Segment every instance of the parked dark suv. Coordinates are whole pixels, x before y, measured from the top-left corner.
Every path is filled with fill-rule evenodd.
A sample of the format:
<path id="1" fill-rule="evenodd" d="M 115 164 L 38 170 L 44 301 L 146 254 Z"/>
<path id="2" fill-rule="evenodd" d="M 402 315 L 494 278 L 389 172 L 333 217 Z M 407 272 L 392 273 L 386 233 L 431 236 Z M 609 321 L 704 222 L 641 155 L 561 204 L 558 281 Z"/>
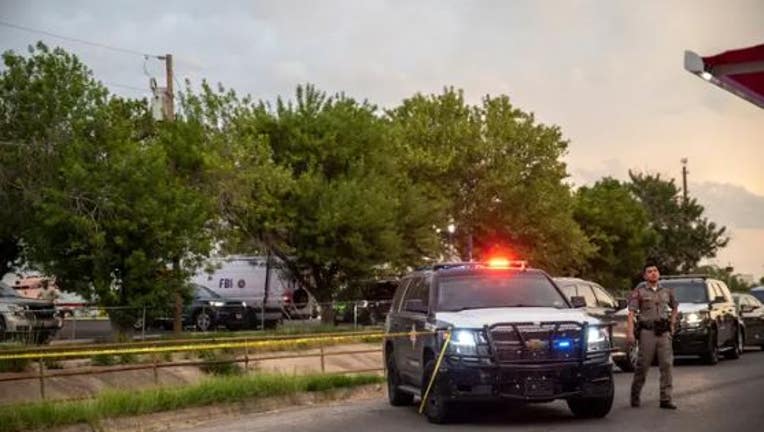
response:
<path id="1" fill-rule="evenodd" d="M 626 372 L 631 372 L 635 370 L 638 353 L 638 344 L 627 345 L 626 331 L 628 311 L 626 307 L 628 301 L 624 298 L 615 298 L 603 287 L 596 282 L 570 277 L 555 277 L 554 280 L 568 299 L 578 295 L 586 300 L 586 312 L 606 323 L 612 324 L 612 343 L 613 347 L 612 358 L 615 364 L 622 370 Z"/>
<path id="2" fill-rule="evenodd" d="M 411 273 L 403 278 L 394 296 L 391 310 L 386 321 L 386 333 L 411 335 L 387 338 L 384 346 L 389 402 L 396 406 L 411 404 L 416 396 L 422 397 L 435 369 L 437 358 L 445 342 L 445 330 L 450 330 L 451 340 L 424 405 L 425 413 L 430 421 L 438 423 L 447 421 L 453 412 L 452 405 L 461 401 L 481 401 L 503 399 L 527 402 L 545 402 L 564 398 L 574 414 L 581 417 L 603 417 L 610 411 L 613 399 L 613 385 L 609 327 L 583 310 L 584 300 L 578 296 L 569 301 L 544 271 L 526 267 L 524 262 L 493 261 L 489 263 L 465 263 L 443 264 Z"/>
<path id="3" fill-rule="evenodd" d="M 660 284 L 673 290 L 679 306 L 678 324 L 673 339 L 673 350 L 675 355 L 698 355 L 708 364 L 716 364 L 721 354 L 730 359 L 737 359 L 742 354 L 745 337 L 742 323 L 736 306 L 728 288 L 724 282 L 702 275 L 678 275 L 674 276 L 662 276 Z"/>
<path id="4" fill-rule="evenodd" d="M 213 291 L 201 285 L 192 284 L 193 292 L 193 301 L 183 309 L 182 317 L 183 327 L 192 327 L 200 331 L 214 330 L 220 326 L 223 326 L 230 330 L 237 330 L 246 326 L 250 321 L 246 302 L 224 298 Z M 153 319 L 153 326 L 171 329 L 173 324 L 173 317 L 169 315 Z"/>

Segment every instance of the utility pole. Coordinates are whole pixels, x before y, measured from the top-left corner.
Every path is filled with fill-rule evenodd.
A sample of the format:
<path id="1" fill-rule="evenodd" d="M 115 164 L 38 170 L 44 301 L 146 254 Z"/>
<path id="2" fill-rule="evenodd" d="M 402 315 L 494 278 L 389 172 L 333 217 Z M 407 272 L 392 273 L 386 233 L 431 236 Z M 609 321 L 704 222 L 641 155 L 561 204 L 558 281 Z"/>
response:
<path id="1" fill-rule="evenodd" d="M 688 201 L 687 174 L 688 174 L 687 166 L 688 160 L 687 158 L 682 158 L 681 161 L 682 165 L 683 189 L 683 203 L 686 205 Z"/>
<path id="2" fill-rule="evenodd" d="M 165 108 L 165 119 L 168 121 L 174 121 L 175 117 L 174 110 L 174 92 L 173 59 L 172 54 L 167 54 L 163 57 L 166 67 L 166 83 Z"/>
<path id="3" fill-rule="evenodd" d="M 174 90 L 173 85 L 174 81 L 173 70 L 173 55 L 169 53 L 158 58 L 165 61 L 166 79 L 166 83 L 165 94 L 163 99 L 164 117 L 164 121 L 171 122 L 175 121 L 174 106 Z M 176 335 L 182 333 L 182 316 L 183 302 L 181 294 L 181 286 L 179 278 L 180 272 L 180 256 L 174 256 L 172 264 L 172 270 L 176 280 L 175 298 L 173 326 L 173 331 Z"/>

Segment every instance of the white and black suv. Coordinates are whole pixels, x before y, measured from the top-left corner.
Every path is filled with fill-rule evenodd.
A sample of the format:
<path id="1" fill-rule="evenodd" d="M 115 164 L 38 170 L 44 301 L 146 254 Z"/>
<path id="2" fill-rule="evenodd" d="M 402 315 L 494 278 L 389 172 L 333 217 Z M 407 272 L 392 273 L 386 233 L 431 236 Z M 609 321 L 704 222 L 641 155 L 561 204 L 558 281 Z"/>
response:
<path id="1" fill-rule="evenodd" d="M 424 406 L 428 420 L 438 423 L 448 421 L 457 402 L 505 399 L 529 402 L 545 402 L 565 398 L 572 412 L 578 417 L 604 417 L 611 409 L 614 391 L 612 372 L 610 326 L 578 309 L 586 304 L 579 296 L 568 300 L 545 272 L 527 267 L 524 262 L 503 260 L 486 263 L 458 263 L 442 264 L 416 271 L 403 278 L 395 294 L 391 310 L 386 321 L 386 332 L 391 334 L 384 347 L 389 399 L 392 406 L 410 405 L 416 396 L 423 397 L 445 340 L 445 331 L 450 331 L 451 339 Z"/>

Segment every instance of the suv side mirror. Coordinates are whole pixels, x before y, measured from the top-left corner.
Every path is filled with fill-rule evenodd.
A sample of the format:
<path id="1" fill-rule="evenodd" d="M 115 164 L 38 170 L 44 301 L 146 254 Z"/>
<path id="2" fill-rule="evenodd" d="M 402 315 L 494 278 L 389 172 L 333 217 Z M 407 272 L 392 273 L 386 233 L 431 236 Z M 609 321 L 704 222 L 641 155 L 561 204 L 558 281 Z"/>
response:
<path id="1" fill-rule="evenodd" d="M 628 303 L 627 299 L 622 298 L 618 298 L 620 299 L 617 299 L 617 310 L 622 310 L 627 308 L 628 304 Z"/>
<path id="2" fill-rule="evenodd" d="M 405 302 L 404 310 L 409 312 L 424 313 L 426 314 L 428 312 L 428 308 L 421 299 L 410 299 Z"/>
<path id="3" fill-rule="evenodd" d="M 582 296 L 573 296 L 571 298 L 570 297 L 571 303 L 574 308 L 582 308 L 587 306 L 586 303 L 586 299 Z"/>

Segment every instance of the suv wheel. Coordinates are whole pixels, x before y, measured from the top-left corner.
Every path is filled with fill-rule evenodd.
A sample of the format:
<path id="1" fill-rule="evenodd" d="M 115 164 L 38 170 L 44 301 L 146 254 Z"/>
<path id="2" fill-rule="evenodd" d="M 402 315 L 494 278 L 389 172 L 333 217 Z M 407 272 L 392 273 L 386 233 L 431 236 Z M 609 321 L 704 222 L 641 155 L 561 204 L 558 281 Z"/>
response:
<path id="1" fill-rule="evenodd" d="M 703 362 L 709 365 L 714 365 L 718 363 L 719 359 L 719 350 L 717 340 L 717 334 L 715 330 L 710 330 L 707 342 L 707 348 L 706 352 L 702 356 Z"/>
<path id="2" fill-rule="evenodd" d="M 742 331 L 739 327 L 735 335 L 733 342 L 734 348 L 725 352 L 725 357 L 729 359 L 739 359 L 742 354 L 743 350 L 743 335 Z"/>
<path id="3" fill-rule="evenodd" d="M 401 381 L 396 366 L 393 352 L 391 349 L 387 356 L 387 387 L 389 403 L 393 406 L 405 406 L 413 404 L 413 394 L 402 392 L 399 388 Z"/>
<path id="4" fill-rule="evenodd" d="M 194 322 L 198 330 L 205 332 L 211 328 L 212 324 L 212 319 L 207 311 L 201 310 L 203 311 L 198 312 L 195 318 Z"/>
<path id="5" fill-rule="evenodd" d="M 432 423 L 441 424 L 449 422 L 451 418 L 449 410 L 450 404 L 445 395 L 444 381 L 439 374 L 435 380 L 424 404 L 424 412 L 428 419 Z M 428 361 L 425 367 L 423 376 L 421 389 L 423 398 L 435 368 L 435 360 L 433 359 Z"/>
<path id="6" fill-rule="evenodd" d="M 569 408 L 574 415 L 579 418 L 601 418 L 606 416 L 611 410 L 614 397 L 614 386 L 612 374 L 611 373 L 608 392 L 606 396 L 594 398 L 592 397 L 581 397 L 568 399 L 567 402 Z"/>

